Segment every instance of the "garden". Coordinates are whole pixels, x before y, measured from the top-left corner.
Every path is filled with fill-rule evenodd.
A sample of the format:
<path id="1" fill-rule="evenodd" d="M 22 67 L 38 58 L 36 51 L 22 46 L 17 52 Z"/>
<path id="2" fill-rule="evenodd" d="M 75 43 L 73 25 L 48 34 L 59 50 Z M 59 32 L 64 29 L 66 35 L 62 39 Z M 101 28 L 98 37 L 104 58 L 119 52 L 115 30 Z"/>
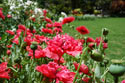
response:
<path id="1" fill-rule="evenodd" d="M 1 0 L 0 3 L 0 83 L 125 83 L 125 54 L 124 50 L 125 38 L 124 39 L 125 33 L 125 1 L 123 0 L 80 0 L 76 1 L 74 0 Z"/>

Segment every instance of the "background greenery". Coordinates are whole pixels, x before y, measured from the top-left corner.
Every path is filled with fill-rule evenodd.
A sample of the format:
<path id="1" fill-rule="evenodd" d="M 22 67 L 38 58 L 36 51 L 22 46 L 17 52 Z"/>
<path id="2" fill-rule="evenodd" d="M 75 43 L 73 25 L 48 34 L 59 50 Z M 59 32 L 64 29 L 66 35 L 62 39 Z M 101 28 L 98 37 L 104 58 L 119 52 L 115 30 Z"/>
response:
<path id="1" fill-rule="evenodd" d="M 90 31 L 90 34 L 87 36 L 93 37 L 95 39 L 96 37 L 100 37 L 101 32 L 102 28 L 108 28 L 110 32 L 109 33 L 108 37 L 109 43 L 108 41 L 109 45 L 107 51 L 107 55 L 105 56 L 108 56 L 113 59 L 122 58 L 125 54 L 124 49 L 125 51 L 125 46 L 124 48 L 125 42 L 125 27 L 124 29 L 125 24 L 124 21 L 125 23 L 125 18 L 101 18 L 97 19 L 93 21 L 92 20 L 86 21 L 75 21 L 72 23 L 70 24 L 72 24 L 76 27 L 81 25 L 85 25 Z M 63 29 L 65 33 L 69 33 L 70 35 L 75 37 L 76 34 L 80 34 L 75 30 L 77 29 L 72 29 L 72 31 L 71 31 L 70 27 L 66 26 L 65 25 Z"/>
<path id="2" fill-rule="evenodd" d="M 73 29 L 68 26 L 64 26 L 63 30 L 66 34 L 67 33 L 72 36 L 76 37 L 76 34 L 79 34 L 76 30 L 75 28 L 78 26 L 84 25 L 85 26 L 90 30 L 90 34 L 86 35 L 92 37 L 95 39 L 96 37 L 100 37 L 101 32 L 102 28 L 108 28 L 109 30 L 108 41 L 109 39 L 108 44 L 108 49 L 106 51 L 106 58 L 107 56 L 110 60 L 113 59 L 123 59 L 121 58 L 125 57 L 125 36 L 124 38 L 125 34 L 125 18 L 100 18 L 98 19 L 97 19 L 93 21 L 92 20 L 86 21 L 75 21 L 72 23 L 70 23 L 76 27 Z M 107 79 L 110 81 L 106 83 L 113 83 L 113 76 L 112 78 L 111 74 L 108 73 L 107 75 Z M 121 80 L 125 79 L 125 75 L 124 75 L 119 79 Z"/>

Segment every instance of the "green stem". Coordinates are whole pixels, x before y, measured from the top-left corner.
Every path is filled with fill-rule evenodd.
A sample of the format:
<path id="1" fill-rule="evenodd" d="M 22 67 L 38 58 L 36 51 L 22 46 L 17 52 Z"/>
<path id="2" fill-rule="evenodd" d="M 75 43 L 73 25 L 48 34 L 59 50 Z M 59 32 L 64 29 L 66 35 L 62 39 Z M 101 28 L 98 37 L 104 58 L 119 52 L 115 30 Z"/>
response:
<path id="1" fill-rule="evenodd" d="M 114 83 L 118 83 L 118 76 L 115 77 L 114 75 Z"/>
<path id="2" fill-rule="evenodd" d="M 81 56 L 80 63 L 76 72 L 76 74 L 74 78 L 73 83 L 75 83 L 77 76 L 79 72 L 80 67 L 83 59 L 83 57 L 85 53 L 88 49 L 88 47 L 86 47 L 83 51 L 83 52 Z"/>

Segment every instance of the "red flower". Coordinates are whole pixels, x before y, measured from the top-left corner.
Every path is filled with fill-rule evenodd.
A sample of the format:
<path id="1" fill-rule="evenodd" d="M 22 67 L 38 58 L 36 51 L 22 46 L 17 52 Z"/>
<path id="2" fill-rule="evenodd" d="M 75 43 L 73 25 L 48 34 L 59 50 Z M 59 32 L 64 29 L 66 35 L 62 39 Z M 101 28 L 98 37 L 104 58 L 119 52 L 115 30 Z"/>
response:
<path id="1" fill-rule="evenodd" d="M 62 33 L 63 32 L 61 28 L 54 28 L 53 32 L 56 33 Z"/>
<path id="2" fill-rule="evenodd" d="M 9 14 L 7 14 L 7 18 L 11 18 L 13 17 Z"/>
<path id="3" fill-rule="evenodd" d="M 70 72 L 68 69 L 64 68 L 65 69 L 61 68 L 63 69 L 59 68 L 61 69 L 56 75 L 58 80 L 64 83 L 73 83 L 73 80 L 75 76 L 75 73 L 74 72 Z"/>
<path id="4" fill-rule="evenodd" d="M 38 59 L 42 57 L 46 57 L 45 54 L 46 53 L 42 50 L 41 46 L 37 46 L 39 47 L 35 50 L 35 58 L 39 58 Z M 33 50 L 31 50 L 31 49 L 28 45 L 27 47 L 27 51 L 29 52 L 28 56 L 31 56 L 33 59 Z"/>
<path id="5" fill-rule="evenodd" d="M 62 28 L 62 24 L 59 22 L 55 22 L 54 25 L 54 27 L 61 28 Z"/>
<path id="6" fill-rule="evenodd" d="M 97 37 L 95 41 L 97 45 L 98 47 L 101 41 L 101 37 Z M 103 47 L 104 49 L 108 48 L 108 44 L 104 42 L 103 38 L 102 41 Z"/>
<path id="7" fill-rule="evenodd" d="M 89 30 L 84 26 L 80 26 L 75 29 L 79 32 L 79 33 L 85 35 L 83 34 L 88 34 L 89 32 Z"/>
<path id="8" fill-rule="evenodd" d="M 26 27 L 24 25 L 20 24 L 19 26 L 18 24 L 18 29 L 20 29 L 24 31 L 26 30 Z"/>
<path id="9" fill-rule="evenodd" d="M 18 45 L 19 43 L 19 39 L 18 41 L 19 37 L 18 35 L 15 35 L 14 40 L 13 38 L 12 42 Z"/>
<path id="10" fill-rule="evenodd" d="M 12 47 L 12 45 L 8 45 L 5 47 L 10 48 Z"/>
<path id="11" fill-rule="evenodd" d="M 56 35 L 53 39 L 49 40 L 47 44 L 48 44 L 47 48 L 45 49 L 46 53 L 46 56 L 55 60 L 56 58 L 57 60 L 65 53 L 66 53 L 70 55 L 75 56 L 78 54 L 82 52 L 82 44 L 76 40 L 72 37 L 66 34 L 64 35 Z"/>
<path id="12" fill-rule="evenodd" d="M 53 62 L 48 63 L 50 64 L 42 64 L 41 66 L 37 66 L 36 69 L 39 73 L 40 72 L 45 76 L 49 78 L 54 79 L 56 78 L 56 70 L 58 66 L 58 64 Z"/>
<path id="13" fill-rule="evenodd" d="M 47 12 L 48 11 L 44 9 L 43 12 L 43 16 L 46 17 Z"/>
<path id="14" fill-rule="evenodd" d="M 89 80 L 92 78 L 85 77 L 81 80 L 85 82 L 85 83 L 89 83 Z"/>
<path id="15" fill-rule="evenodd" d="M 125 79 L 124 81 L 123 79 L 121 83 L 125 83 Z"/>
<path id="16" fill-rule="evenodd" d="M 45 21 L 52 24 L 52 20 L 48 18 L 45 18 Z"/>
<path id="17" fill-rule="evenodd" d="M 10 79 L 10 78 L 9 74 L 8 76 L 9 70 L 7 70 L 7 62 L 2 62 L 0 65 L 0 78 L 3 78 Z"/>
<path id="18" fill-rule="evenodd" d="M 47 29 L 48 28 L 52 28 L 53 26 L 53 24 L 46 24 Z"/>
<path id="19" fill-rule="evenodd" d="M 14 32 L 10 30 L 6 30 L 6 33 L 10 33 L 8 34 L 13 35 L 16 34 Z"/>
<path id="20" fill-rule="evenodd" d="M 1 41 L 1 36 L 0 39 Z"/>
<path id="21" fill-rule="evenodd" d="M 46 28 L 42 28 L 41 32 L 42 30 L 42 32 L 52 34 L 54 32 L 50 29 Z"/>
<path id="22" fill-rule="evenodd" d="M 87 38 L 87 42 L 95 42 L 95 40 L 93 38 L 89 37 Z"/>
<path id="23" fill-rule="evenodd" d="M 11 51 L 9 50 L 7 50 L 7 54 L 10 55 L 11 53 Z"/>
<path id="24" fill-rule="evenodd" d="M 34 23 L 36 20 L 36 18 L 34 17 L 30 17 L 30 21 L 31 19 Z"/>
<path id="25" fill-rule="evenodd" d="M 88 66 L 87 66 L 84 64 L 83 63 L 80 67 L 79 72 L 83 72 L 84 74 L 88 74 L 89 72 Z M 75 62 L 72 64 L 74 64 L 76 71 L 77 69 L 79 65 L 79 64 Z"/>
<path id="26" fill-rule="evenodd" d="M 61 66 L 60 64 L 60 67 L 57 63 L 53 62 L 49 62 L 48 64 L 42 64 L 41 66 L 37 66 L 36 69 L 37 71 L 42 73 L 44 76 L 49 78 L 53 80 L 56 79 L 56 83 L 60 83 L 58 82 L 60 81 L 64 83 L 72 83 L 74 78 L 75 74 L 74 72 L 70 72 L 65 66 Z"/>
<path id="27" fill-rule="evenodd" d="M 1 17 L 3 21 L 5 19 L 5 15 L 4 17 L 2 10 L 0 10 L 0 19 Z"/>
<path id="28" fill-rule="evenodd" d="M 75 18 L 71 16 L 72 17 L 67 17 L 63 19 L 62 24 L 64 24 L 72 22 L 76 19 Z"/>

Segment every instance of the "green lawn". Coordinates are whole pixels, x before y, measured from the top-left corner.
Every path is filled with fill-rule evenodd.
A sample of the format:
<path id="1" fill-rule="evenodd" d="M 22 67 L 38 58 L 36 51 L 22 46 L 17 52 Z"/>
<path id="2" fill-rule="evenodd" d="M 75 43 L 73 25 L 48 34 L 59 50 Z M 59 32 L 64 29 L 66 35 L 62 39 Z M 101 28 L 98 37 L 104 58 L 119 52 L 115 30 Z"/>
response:
<path id="1" fill-rule="evenodd" d="M 93 22 L 92 20 L 88 21 L 75 21 L 72 23 L 70 23 L 76 27 L 74 28 L 78 27 L 77 26 L 83 25 L 87 27 L 90 31 L 90 34 L 86 36 L 94 37 L 92 38 L 96 39 L 95 38 L 100 36 L 101 34 L 102 28 L 108 28 L 110 32 L 109 31 L 108 40 L 109 38 L 108 46 L 108 50 L 107 48 L 106 52 L 107 50 L 106 55 L 107 53 L 106 57 L 107 56 L 111 59 L 121 59 L 124 55 L 125 57 L 125 18 L 102 18 L 98 19 L 95 19 Z M 80 34 L 75 30 L 77 29 L 75 29 L 74 30 L 67 26 L 63 26 L 65 27 L 63 28 L 64 32 L 69 33 L 70 35 L 75 37 L 75 34 Z"/>
<path id="2" fill-rule="evenodd" d="M 102 28 L 108 28 L 110 32 L 109 31 L 108 40 L 109 38 L 108 45 L 108 49 L 106 51 L 106 56 L 110 59 L 120 59 L 124 57 L 125 57 L 125 18 L 99 18 L 101 19 L 97 19 L 93 21 L 92 20 L 88 21 L 75 21 L 72 23 L 71 24 L 75 26 L 75 28 L 78 26 L 84 25 L 85 26 L 90 30 L 90 34 L 86 36 L 94 37 L 92 38 L 96 39 L 95 38 L 100 36 L 101 34 Z M 64 26 L 63 31 L 69 34 L 70 35 L 75 37 L 76 34 L 80 34 L 75 30 L 77 29 L 73 29 L 67 26 Z M 108 72 L 107 78 L 111 81 L 109 82 L 107 83 L 113 83 L 113 78 Z M 125 79 L 125 75 L 121 77 L 120 80 L 120 81 L 124 79 Z M 124 59 L 125 61 L 125 58 Z"/>

